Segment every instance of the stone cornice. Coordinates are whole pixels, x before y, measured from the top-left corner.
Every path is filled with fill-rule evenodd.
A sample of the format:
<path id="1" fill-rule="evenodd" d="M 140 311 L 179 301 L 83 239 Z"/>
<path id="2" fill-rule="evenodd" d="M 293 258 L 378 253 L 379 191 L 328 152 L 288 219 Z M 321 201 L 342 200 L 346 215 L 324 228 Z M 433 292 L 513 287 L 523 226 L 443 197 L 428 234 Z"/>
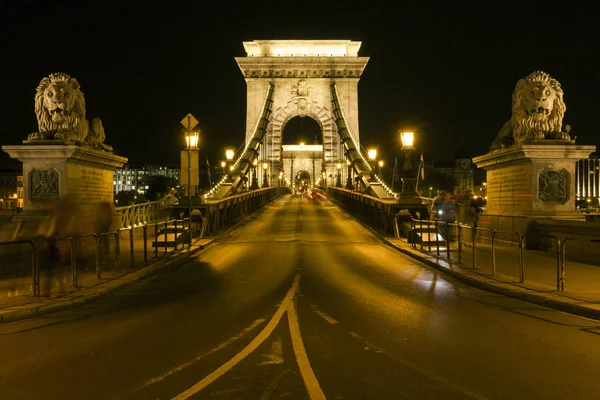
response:
<path id="1" fill-rule="evenodd" d="M 236 60 L 243 74 L 247 78 L 356 78 L 360 77 L 369 59 L 368 57 L 237 57 Z"/>
<path id="2" fill-rule="evenodd" d="M 581 159 L 586 158 L 595 151 L 596 146 L 592 145 L 575 145 L 573 140 L 571 143 L 563 141 L 543 140 L 533 144 L 521 144 L 512 146 L 506 149 L 492 151 L 484 155 L 473 158 L 473 162 L 480 168 L 492 168 L 496 165 L 527 158 L 533 159 L 554 160 L 563 160 L 567 159 L 575 161 Z"/>
<path id="3" fill-rule="evenodd" d="M 127 158 L 116 155 L 112 153 L 81 146 L 73 145 L 62 145 L 36 144 L 9 145 L 2 146 L 2 149 L 12 158 L 18 159 L 22 161 L 27 160 L 56 160 L 73 159 L 95 164 L 110 166 L 115 168 L 119 168 L 129 160 Z"/>

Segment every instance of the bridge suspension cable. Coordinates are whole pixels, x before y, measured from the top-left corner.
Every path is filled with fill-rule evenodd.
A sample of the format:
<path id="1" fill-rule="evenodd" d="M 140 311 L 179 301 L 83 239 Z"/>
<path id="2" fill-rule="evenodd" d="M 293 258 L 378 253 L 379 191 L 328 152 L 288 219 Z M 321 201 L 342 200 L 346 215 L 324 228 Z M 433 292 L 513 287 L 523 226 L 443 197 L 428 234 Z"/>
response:
<path id="1" fill-rule="evenodd" d="M 221 199 L 236 194 L 244 183 L 244 178 L 251 169 L 254 158 L 258 156 L 259 150 L 265 136 L 267 128 L 272 111 L 274 88 L 274 84 L 269 84 L 260 116 L 255 126 L 252 137 L 245 145 L 239 156 L 234 163 L 231 170 L 228 173 L 215 187 L 204 196 L 205 199 Z"/>
<path id="2" fill-rule="evenodd" d="M 331 95 L 333 106 L 333 111 L 339 135 L 350 160 L 352 167 L 357 175 L 364 190 L 371 195 L 378 198 L 386 198 L 395 197 L 395 193 L 392 192 L 375 173 L 373 169 L 361 151 L 361 146 L 355 142 L 354 137 L 352 136 L 340 102 L 336 85 L 335 83 L 331 85 Z"/>

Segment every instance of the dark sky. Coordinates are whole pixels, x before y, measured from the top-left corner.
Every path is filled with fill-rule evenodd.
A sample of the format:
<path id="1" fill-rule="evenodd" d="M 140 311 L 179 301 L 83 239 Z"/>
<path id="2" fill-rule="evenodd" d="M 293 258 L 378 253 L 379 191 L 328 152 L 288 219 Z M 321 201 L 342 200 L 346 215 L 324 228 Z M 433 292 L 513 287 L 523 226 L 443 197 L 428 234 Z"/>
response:
<path id="1" fill-rule="evenodd" d="M 563 85 L 567 110 L 564 123 L 572 125 L 578 144 L 599 144 L 600 36 L 593 8 L 566 9 L 566 3 L 532 2 L 529 8 L 524 1 L 515 4 L 467 6 L 403 6 L 408 2 L 277 1 L 261 7 L 259 2 L 139 2 L 45 1 L 6 1 L 0 2 L 0 62 L 2 85 L 0 134 L 3 144 L 18 144 L 37 128 L 33 105 L 34 90 L 42 77 L 60 70 L 78 79 L 86 98 L 88 118 L 101 117 L 107 136 L 106 142 L 132 163 L 177 164 L 183 143 L 180 121 L 189 111 L 200 121 L 202 157 L 208 155 L 212 163 L 220 161 L 225 146 L 237 147 L 243 143 L 245 126 L 246 84 L 233 57 L 245 56 L 242 41 L 264 39 L 345 39 L 363 41 L 358 55 L 371 57 L 359 84 L 359 117 L 362 146 L 378 146 L 388 160 L 400 152 L 398 129 L 410 127 L 417 128 L 417 146 L 424 148 L 426 161 L 450 159 L 461 148 L 471 157 L 485 153 L 501 126 L 511 117 L 511 95 L 517 81 L 535 70 L 545 70 Z M 9 159 L 3 152 L 0 161 Z"/>

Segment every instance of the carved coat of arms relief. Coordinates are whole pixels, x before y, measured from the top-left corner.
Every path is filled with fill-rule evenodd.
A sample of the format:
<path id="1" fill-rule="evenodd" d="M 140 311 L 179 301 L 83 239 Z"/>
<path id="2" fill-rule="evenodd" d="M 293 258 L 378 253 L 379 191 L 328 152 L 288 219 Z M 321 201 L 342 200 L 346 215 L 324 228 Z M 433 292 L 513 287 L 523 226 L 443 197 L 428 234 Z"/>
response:
<path id="1" fill-rule="evenodd" d="M 312 91 L 312 87 L 308 85 L 308 84 L 304 79 L 300 79 L 297 85 L 292 86 L 291 93 L 292 101 L 295 101 L 299 111 L 304 112 L 308 107 L 308 98 Z"/>
<path id="2" fill-rule="evenodd" d="M 546 203 L 555 203 L 564 204 L 568 199 L 568 180 L 569 174 L 565 169 L 559 171 L 545 170 L 540 173 L 538 187 L 540 200 Z"/>

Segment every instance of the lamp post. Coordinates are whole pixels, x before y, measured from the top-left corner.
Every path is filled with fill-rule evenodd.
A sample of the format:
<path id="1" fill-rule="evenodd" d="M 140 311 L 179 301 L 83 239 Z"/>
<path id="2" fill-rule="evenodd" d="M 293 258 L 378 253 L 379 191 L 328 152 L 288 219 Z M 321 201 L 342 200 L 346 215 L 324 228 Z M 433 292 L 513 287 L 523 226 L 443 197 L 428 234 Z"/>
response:
<path id="1" fill-rule="evenodd" d="M 256 190 L 260 187 L 258 185 L 257 174 L 256 167 L 257 169 L 258 160 L 256 157 L 253 162 L 253 173 L 252 180 L 250 188 L 250 190 Z"/>
<path id="2" fill-rule="evenodd" d="M 383 165 L 384 167 L 384 162 L 383 160 L 379 160 L 378 163 L 378 173 L 380 176 L 381 177 L 383 176 L 382 171 Z"/>
<path id="3" fill-rule="evenodd" d="M 191 177 L 192 173 L 192 150 L 197 151 L 198 137 L 198 132 L 193 132 L 188 130 L 185 136 L 186 142 L 186 146 L 188 162 L 187 184 L 188 188 L 188 216 L 191 222 L 192 196 L 192 181 Z"/>
<path id="4" fill-rule="evenodd" d="M 225 149 L 225 154 L 227 162 L 226 163 L 222 163 L 222 165 L 224 164 L 225 166 L 229 165 L 229 172 L 227 172 L 228 177 L 230 176 L 230 172 L 233 171 L 233 167 L 232 162 L 234 158 L 235 154 L 235 151 L 231 149 Z"/>
<path id="5" fill-rule="evenodd" d="M 264 174 L 263 175 L 263 183 L 262 187 L 265 188 L 269 187 L 268 182 L 268 174 L 267 176 L 268 163 L 264 162 L 263 165 Z"/>
<path id="6" fill-rule="evenodd" d="M 338 162 L 336 165 L 337 173 L 336 187 L 340 188 L 342 187 L 341 182 L 341 163 Z"/>
<path id="7" fill-rule="evenodd" d="M 375 168 L 375 164 L 377 156 L 377 149 L 372 148 L 368 150 L 368 158 L 370 163 L 370 167 L 374 170 Z M 371 173 L 371 179 L 375 179 L 372 176 L 374 172 L 373 170 Z"/>
<path id="8" fill-rule="evenodd" d="M 417 177 L 413 176 L 412 169 L 412 165 L 410 159 L 412 150 L 414 150 L 414 138 L 415 134 L 414 131 L 403 131 L 400 133 L 402 145 L 402 149 L 405 154 L 405 160 L 403 168 L 403 172 L 401 180 L 402 184 L 401 198 L 403 202 L 411 202 L 416 201 L 420 202 L 420 199 L 415 190 Z"/>
<path id="9" fill-rule="evenodd" d="M 348 159 L 346 159 L 347 167 L 348 168 L 346 185 L 345 188 L 349 190 L 353 190 L 354 189 L 351 175 L 352 175 L 352 164 L 350 160 Z"/>

